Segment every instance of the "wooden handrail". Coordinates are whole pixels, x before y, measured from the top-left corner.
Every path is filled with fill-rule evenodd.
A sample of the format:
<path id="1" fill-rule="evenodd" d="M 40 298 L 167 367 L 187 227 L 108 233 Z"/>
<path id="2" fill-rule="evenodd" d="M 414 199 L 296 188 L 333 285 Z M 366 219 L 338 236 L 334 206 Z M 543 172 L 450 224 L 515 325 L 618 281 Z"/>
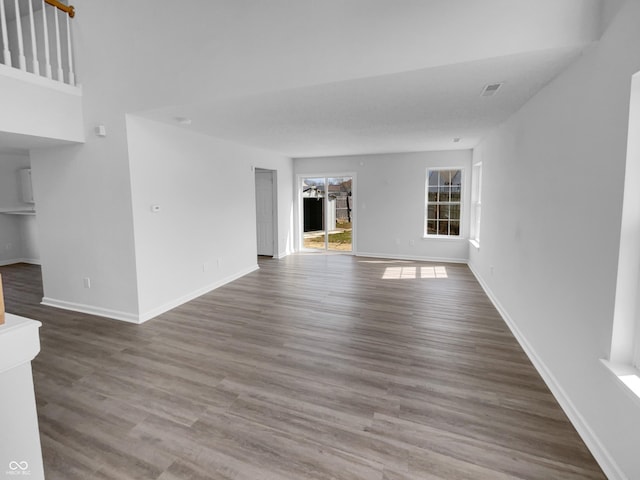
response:
<path id="1" fill-rule="evenodd" d="M 63 11 L 68 14 L 70 18 L 74 18 L 75 14 L 75 10 L 73 6 L 71 5 L 66 5 L 57 0 L 44 0 L 47 4 L 51 5 Z"/>

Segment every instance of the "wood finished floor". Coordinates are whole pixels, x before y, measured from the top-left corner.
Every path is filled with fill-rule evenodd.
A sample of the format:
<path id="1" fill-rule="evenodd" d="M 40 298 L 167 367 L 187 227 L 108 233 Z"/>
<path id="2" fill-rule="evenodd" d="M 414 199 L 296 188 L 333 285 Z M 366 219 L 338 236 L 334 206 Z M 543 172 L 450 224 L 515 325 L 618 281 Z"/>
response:
<path id="1" fill-rule="evenodd" d="M 466 266 L 392 261 L 345 256 L 301 255 L 278 260 L 260 259 L 260 270 L 139 326 L 38 305 L 42 295 L 39 267 L 24 264 L 2 267 L 7 311 L 42 321 L 41 350 L 33 366 L 46 480 L 129 479 L 189 480 L 213 479 L 290 480 L 323 479 L 366 480 L 601 479 L 606 478 Z"/>

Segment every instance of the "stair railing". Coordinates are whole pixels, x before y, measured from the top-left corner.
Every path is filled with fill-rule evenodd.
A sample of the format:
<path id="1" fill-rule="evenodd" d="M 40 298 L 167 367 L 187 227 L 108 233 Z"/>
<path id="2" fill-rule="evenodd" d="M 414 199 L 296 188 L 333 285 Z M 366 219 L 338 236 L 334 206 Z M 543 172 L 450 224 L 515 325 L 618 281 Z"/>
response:
<path id="1" fill-rule="evenodd" d="M 55 0 L 0 0 L 1 59 L 0 63 L 6 66 L 53 80 L 75 86 L 76 81 L 74 69 L 70 19 L 75 17 L 74 7 Z M 61 30 L 61 14 L 64 24 Z M 28 35 L 24 36 L 26 30 Z"/>

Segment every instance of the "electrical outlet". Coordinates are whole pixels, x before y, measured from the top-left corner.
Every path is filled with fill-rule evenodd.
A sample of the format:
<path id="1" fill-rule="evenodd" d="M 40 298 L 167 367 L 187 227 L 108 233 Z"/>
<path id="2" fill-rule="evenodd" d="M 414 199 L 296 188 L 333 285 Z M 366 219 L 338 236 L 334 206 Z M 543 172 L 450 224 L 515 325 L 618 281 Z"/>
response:
<path id="1" fill-rule="evenodd" d="M 84 288 L 90 289 L 91 287 L 91 279 L 88 277 L 84 277 L 83 282 Z"/>

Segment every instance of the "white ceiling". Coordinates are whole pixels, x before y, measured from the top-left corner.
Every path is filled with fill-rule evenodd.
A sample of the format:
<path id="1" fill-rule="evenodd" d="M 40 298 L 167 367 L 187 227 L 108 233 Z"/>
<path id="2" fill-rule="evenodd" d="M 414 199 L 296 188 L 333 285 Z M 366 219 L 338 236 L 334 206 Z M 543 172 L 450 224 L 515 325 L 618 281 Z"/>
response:
<path id="1" fill-rule="evenodd" d="M 473 148 L 487 131 L 501 123 L 580 54 L 580 46 L 549 51 L 535 52 L 387 75 L 255 95 L 182 107 L 150 113 L 148 117 L 175 122 L 175 115 L 192 119 L 192 124 L 187 128 L 245 144 L 280 152 L 290 157 L 329 156 L 354 154 Z M 484 86 L 496 82 L 505 82 L 498 94 L 492 97 L 480 96 Z M 454 144 L 455 137 L 462 139 Z"/>
<path id="2" fill-rule="evenodd" d="M 120 94 L 130 103 L 129 112 L 198 132 L 296 157 L 471 148 L 492 129 L 508 118 L 598 39 L 622 0 L 268 0 L 247 0 L 232 2 L 220 0 L 191 0 L 197 8 L 181 9 L 155 8 L 154 22 L 141 22 L 151 5 L 169 5 L 171 0 L 132 1 L 130 15 L 122 19 L 121 34 L 128 46 L 127 75 L 106 76 L 111 89 L 121 76 Z M 0 135 L 0 150 L 42 147 L 41 139 L 11 138 Z M 506 82 L 497 96 L 487 98 L 479 96 L 486 83 Z M 176 124 L 175 117 L 189 117 L 193 122 L 188 126 Z M 97 33 L 94 42 L 102 41 L 102 34 Z M 83 22 L 81 11 L 75 20 Z"/>
<path id="3" fill-rule="evenodd" d="M 294 158 L 356 154 L 473 148 L 481 138 L 524 105 L 529 99 L 576 59 L 602 32 L 604 17 L 611 11 L 597 0 L 485 0 L 481 2 L 428 0 L 399 3 L 407 6 L 405 23 L 402 8 L 390 12 L 391 1 L 374 0 L 377 7 L 366 12 L 369 22 L 384 27 L 386 20 L 383 15 L 393 16 L 393 25 L 404 25 L 398 34 L 403 40 L 394 46 L 402 62 L 397 62 L 387 46 L 385 52 L 366 51 L 366 45 L 344 45 L 349 49 L 360 48 L 362 55 L 352 58 L 354 65 L 366 58 L 367 69 L 384 73 L 356 78 L 344 68 L 344 80 L 310 84 L 301 81 L 301 87 L 276 89 L 272 87 L 261 93 L 231 96 L 142 112 L 142 116 L 239 143 L 275 151 Z M 332 7 L 342 14 L 339 27 L 331 26 L 337 35 L 347 36 L 351 14 L 355 25 L 362 29 L 361 10 L 348 10 L 332 2 Z M 495 97 L 480 97 L 485 84 L 506 82 Z M 311 39 L 298 36 L 302 45 L 291 46 L 295 57 Z M 193 121 L 187 126 L 176 124 L 176 117 L 187 117 Z M 287 22 L 295 24 L 296 18 L 282 18 L 282 24 L 273 28 L 286 28 Z M 416 45 L 409 42 L 412 37 L 421 44 L 423 55 L 416 54 Z M 324 52 L 316 57 L 326 59 L 332 52 Z M 412 52 L 410 58 L 402 47 L 403 43 Z M 394 34 L 386 29 L 384 36 L 392 39 Z M 336 58 L 344 54 L 334 45 Z M 340 70 L 331 69 L 331 75 L 339 77 Z M 423 31 L 422 22 L 431 29 L 427 34 Z M 271 52 L 276 63 L 280 52 Z M 426 22 L 416 21 L 416 15 L 421 15 Z M 461 35 L 461 25 L 468 34 Z M 468 17 L 471 9 L 476 17 Z"/>

